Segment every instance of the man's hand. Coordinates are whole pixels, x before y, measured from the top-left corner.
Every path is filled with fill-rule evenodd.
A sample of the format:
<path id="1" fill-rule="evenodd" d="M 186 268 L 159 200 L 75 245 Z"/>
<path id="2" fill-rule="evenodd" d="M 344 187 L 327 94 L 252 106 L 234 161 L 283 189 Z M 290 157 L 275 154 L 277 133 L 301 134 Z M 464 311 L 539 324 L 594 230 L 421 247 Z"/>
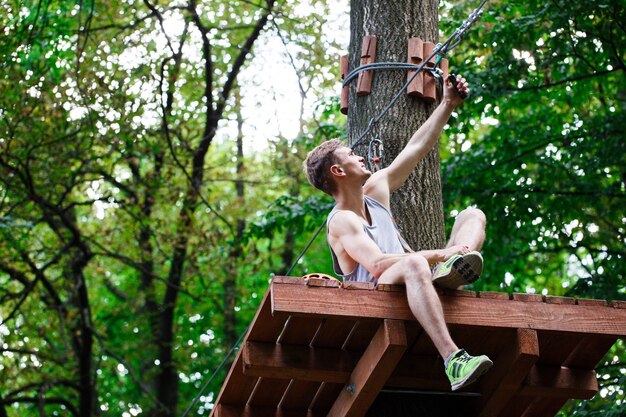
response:
<path id="1" fill-rule="evenodd" d="M 454 255 L 459 254 L 459 255 L 463 255 L 469 252 L 470 252 L 469 247 L 464 245 L 456 245 L 441 250 L 441 254 L 444 262 Z"/>
<path id="2" fill-rule="evenodd" d="M 444 101 L 456 107 L 463 102 L 463 98 L 458 93 L 462 93 L 466 98 L 470 90 L 469 90 L 467 81 L 461 76 L 455 76 L 449 75 L 445 82 L 443 90 L 444 90 Z M 453 79 L 456 79 L 456 90 L 453 84 Z"/>

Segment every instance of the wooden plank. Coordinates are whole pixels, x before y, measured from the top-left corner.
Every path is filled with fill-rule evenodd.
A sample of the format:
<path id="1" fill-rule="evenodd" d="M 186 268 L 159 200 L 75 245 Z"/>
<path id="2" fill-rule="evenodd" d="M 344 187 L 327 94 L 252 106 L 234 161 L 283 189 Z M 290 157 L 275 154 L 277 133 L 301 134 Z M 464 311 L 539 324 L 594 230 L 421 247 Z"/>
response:
<path id="1" fill-rule="evenodd" d="M 343 289 L 346 290 L 365 290 L 372 291 L 376 289 L 376 285 L 374 283 L 370 282 L 344 281 L 342 285 Z"/>
<path id="2" fill-rule="evenodd" d="M 512 298 L 510 294 L 506 293 L 498 292 L 479 292 L 476 297 L 488 299 L 509 300 Z"/>
<path id="3" fill-rule="evenodd" d="M 526 302 L 542 302 L 543 300 L 543 295 L 539 294 L 519 293 L 513 293 L 512 298 L 512 300 Z"/>
<path id="4" fill-rule="evenodd" d="M 406 350 L 407 344 L 404 325 L 401 321 L 385 320 L 381 326 L 356 366 L 350 377 L 350 384 L 351 390 L 342 390 L 328 414 L 328 417 L 363 417 Z"/>
<path id="5" fill-rule="evenodd" d="M 539 344 L 541 351 L 541 356 L 538 363 L 545 365 L 560 366 L 575 349 L 582 339 L 583 335 L 575 333 L 553 332 L 539 332 Z"/>
<path id="6" fill-rule="evenodd" d="M 306 285 L 305 277 L 282 276 L 274 276 L 272 279 L 272 283 L 288 284 L 295 285 Z"/>
<path id="7" fill-rule="evenodd" d="M 242 372 L 243 365 L 242 350 L 240 350 L 231 368 L 216 402 L 217 403 L 223 402 L 235 405 L 245 405 L 247 402 L 249 397 L 257 383 L 258 378 L 245 375 Z"/>
<path id="8" fill-rule="evenodd" d="M 272 408 L 276 409 L 289 386 L 290 380 L 260 377 L 258 380 L 256 385 L 248 400 L 247 405 L 254 408 Z"/>
<path id="9" fill-rule="evenodd" d="M 268 344 L 253 342 L 246 342 L 243 351 L 243 371 L 245 375 L 278 379 L 297 379 L 311 381 L 338 383 L 346 383 L 359 358 L 348 352 L 336 349 L 318 348 L 313 348 L 306 346 Z"/>
<path id="10" fill-rule="evenodd" d="M 289 380 L 280 378 L 260 377 L 248 400 L 248 405 L 258 407 L 272 407 L 276 408 L 289 387 Z M 277 342 L 296 345 L 308 345 L 317 331 L 322 319 L 318 317 L 300 317 L 290 316 L 285 324 L 282 332 L 278 338 Z M 304 285 L 281 284 L 288 287 L 297 288 L 308 288 Z M 337 290 L 332 288 L 330 290 Z"/>
<path id="11" fill-rule="evenodd" d="M 591 335 L 583 335 L 580 339 L 576 347 L 564 361 L 562 365 L 566 367 L 582 369 L 594 369 L 598 363 L 610 349 L 617 339 L 615 337 Z"/>
<path id="12" fill-rule="evenodd" d="M 549 304 L 574 305 L 576 304 L 576 298 L 557 296 L 546 296 L 544 300 L 545 302 Z"/>
<path id="13" fill-rule="evenodd" d="M 586 370 L 574 369 L 563 367 L 552 367 L 539 365 L 535 365 L 528 374 L 521 389 L 518 394 L 522 396 L 554 398 L 571 399 L 590 399 L 598 392 L 598 385 L 595 371 L 591 370 Z"/>
<path id="14" fill-rule="evenodd" d="M 284 327 L 283 331 L 277 339 L 277 343 L 288 344 L 297 344 L 308 345 L 316 334 L 323 320 L 321 317 L 312 317 L 290 316 Z"/>
<path id="15" fill-rule="evenodd" d="M 510 349 L 511 341 L 515 336 L 517 329 L 499 328 L 480 328 L 458 325 L 449 325 L 451 335 L 457 346 L 464 349 L 471 355 L 478 355 L 483 354 L 488 356 L 493 359 L 498 357 L 505 349 Z"/>
<path id="16" fill-rule="evenodd" d="M 405 292 L 407 287 L 403 284 L 379 284 L 375 287 L 377 291 L 398 292 Z"/>
<path id="17" fill-rule="evenodd" d="M 324 320 L 311 342 L 311 345 L 317 347 L 341 348 L 345 343 L 352 331 L 354 327 L 358 325 L 356 321 L 347 319 L 331 319 L 329 318 Z"/>
<path id="18" fill-rule="evenodd" d="M 430 337 L 420 326 L 420 331 L 417 335 L 415 342 L 411 346 L 410 352 L 415 355 L 428 356 L 438 356 L 439 354 Z"/>
<path id="19" fill-rule="evenodd" d="M 311 413 L 306 410 L 275 409 L 263 407 L 239 406 L 226 405 L 222 404 L 217 404 L 212 415 L 214 417 L 321 417 L 321 414 L 317 414 Z"/>
<path id="20" fill-rule="evenodd" d="M 535 302 L 495 300 L 479 298 L 451 297 L 441 296 L 445 316 L 448 323 L 480 327 L 525 328 L 570 332 L 611 335 L 621 337 L 626 336 L 626 309 L 613 308 L 597 306 L 557 305 Z M 278 313 L 285 313 L 301 315 L 310 314 L 321 317 L 369 318 L 381 318 L 411 321 L 415 320 L 409 308 L 404 294 L 396 292 L 357 290 L 345 291 L 322 288 L 301 288 L 301 286 L 273 284 L 271 288 L 273 312 Z"/>
<path id="21" fill-rule="evenodd" d="M 494 368 L 481 380 L 483 396 L 481 403 L 479 417 L 497 417 L 518 390 L 530 370 L 539 357 L 539 343 L 536 331 L 528 329 L 518 329 L 509 345 L 494 362 Z"/>
<path id="22" fill-rule="evenodd" d="M 607 300 L 595 299 L 576 299 L 576 304 L 582 306 L 593 306 L 591 305 L 600 306 L 608 306 L 609 304 Z"/>
<path id="23" fill-rule="evenodd" d="M 363 351 L 369 344 L 376 333 L 377 330 L 380 325 L 380 320 L 365 319 L 367 320 L 358 320 L 357 324 L 353 328 L 347 337 L 342 348 L 349 351 Z"/>
<path id="24" fill-rule="evenodd" d="M 342 390 L 346 387 L 345 384 L 322 383 L 320 387 L 316 393 L 314 398 L 310 405 L 310 409 L 314 412 L 323 414 L 325 416 L 328 412 L 339 395 Z"/>
<path id="25" fill-rule="evenodd" d="M 275 342 L 283 330 L 288 317 L 286 314 L 275 314 L 272 312 L 271 303 L 270 290 L 268 290 L 265 295 L 254 319 L 253 320 L 245 340 L 252 340 L 264 342 Z"/>
<path id="26" fill-rule="evenodd" d="M 440 289 L 440 295 L 450 296 L 451 297 L 462 297 L 473 298 L 477 297 L 477 291 L 458 289 L 450 289 L 442 288 L 444 289 Z"/>
<path id="27" fill-rule="evenodd" d="M 297 380 L 292 380 L 279 405 L 279 409 L 294 409 L 307 410 L 312 402 L 315 395 L 321 384 L 322 383 L 317 382 Z"/>

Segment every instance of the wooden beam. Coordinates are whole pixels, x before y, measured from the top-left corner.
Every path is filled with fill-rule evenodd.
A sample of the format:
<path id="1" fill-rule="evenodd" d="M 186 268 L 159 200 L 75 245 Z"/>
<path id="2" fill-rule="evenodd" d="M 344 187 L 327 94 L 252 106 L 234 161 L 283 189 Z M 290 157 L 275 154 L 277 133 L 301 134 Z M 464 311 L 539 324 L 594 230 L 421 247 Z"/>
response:
<path id="1" fill-rule="evenodd" d="M 337 398 L 328 414 L 328 417 L 363 417 L 405 352 L 407 347 L 406 331 L 403 322 L 394 320 L 384 320 L 350 376 L 350 382 Z"/>
<path id="2" fill-rule="evenodd" d="M 217 404 L 211 417 L 322 417 L 322 414 L 316 413 L 309 410 L 298 410 L 282 409 L 245 406 L 235 406 L 231 405 Z"/>
<path id="3" fill-rule="evenodd" d="M 595 370 L 590 370 L 572 369 L 564 367 L 554 367 L 535 365 L 528 374 L 518 395 L 524 396 L 569 399 L 590 399 L 598 392 L 598 385 Z"/>
<path id="4" fill-rule="evenodd" d="M 521 301 L 447 296 L 441 295 L 441 299 L 447 323 L 472 326 L 507 328 L 528 328 L 536 330 L 543 330 L 613 335 L 619 337 L 626 337 L 626 309 L 598 306 L 563 305 Z M 347 290 L 340 288 L 313 288 L 302 285 L 289 285 L 273 282 L 271 286 L 272 310 L 274 314 L 283 313 L 297 315 L 312 315 L 321 317 L 350 318 L 354 319 L 367 318 L 383 318 L 395 320 L 415 320 L 408 306 L 405 293 L 401 292 L 374 291 L 357 289 Z"/>
<path id="5" fill-rule="evenodd" d="M 524 379 L 539 357 L 539 348 L 537 332 L 530 329 L 517 329 L 514 337 L 510 344 L 494 362 L 495 366 L 482 380 L 484 399 L 480 407 L 479 417 L 493 417 L 498 416 L 523 383 Z"/>
<path id="6" fill-rule="evenodd" d="M 245 376 L 264 377 L 282 379 L 296 379 L 310 381 L 338 383 L 346 383 L 359 358 L 355 355 L 338 349 L 314 348 L 306 346 L 286 345 L 251 342 L 247 342 L 243 349 L 243 371 Z"/>

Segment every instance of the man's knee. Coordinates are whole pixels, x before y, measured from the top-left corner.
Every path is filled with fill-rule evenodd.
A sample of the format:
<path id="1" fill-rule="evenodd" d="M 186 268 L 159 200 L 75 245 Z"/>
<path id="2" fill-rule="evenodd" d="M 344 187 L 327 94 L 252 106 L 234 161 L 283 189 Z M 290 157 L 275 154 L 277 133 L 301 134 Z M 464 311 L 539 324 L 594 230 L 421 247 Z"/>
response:
<path id="1" fill-rule="evenodd" d="M 475 207 L 471 207 L 463 210 L 457 216 L 456 220 L 460 222 L 470 221 L 479 222 L 484 228 L 486 225 L 486 217 L 483 211 Z"/>
<path id="2" fill-rule="evenodd" d="M 418 254 L 412 254 L 411 256 L 407 256 L 404 260 L 405 273 L 407 277 L 410 277 L 415 280 L 427 282 L 431 282 L 431 270 L 427 260 L 422 256 Z"/>

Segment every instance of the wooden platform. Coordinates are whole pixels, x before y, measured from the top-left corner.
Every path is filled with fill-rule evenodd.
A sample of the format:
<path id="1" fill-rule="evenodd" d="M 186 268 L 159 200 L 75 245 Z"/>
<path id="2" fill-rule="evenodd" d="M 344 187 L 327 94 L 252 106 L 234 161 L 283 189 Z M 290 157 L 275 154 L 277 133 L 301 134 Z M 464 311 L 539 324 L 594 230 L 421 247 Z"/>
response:
<path id="1" fill-rule="evenodd" d="M 455 342 L 472 354 L 488 354 L 494 362 L 493 368 L 476 383 L 459 392 L 452 393 L 443 370 L 443 363 L 431 342 L 409 311 L 404 287 L 355 284 L 339 287 L 337 282 L 288 277 L 274 277 L 219 395 L 211 415 L 215 417 L 246 416 L 250 417 L 383 416 L 480 416 L 533 417 L 554 416 L 569 398 L 589 399 L 599 390 L 594 367 L 618 338 L 626 338 L 626 302 L 549 297 L 531 294 L 479 293 L 468 291 L 440 292 L 447 323 Z"/>

